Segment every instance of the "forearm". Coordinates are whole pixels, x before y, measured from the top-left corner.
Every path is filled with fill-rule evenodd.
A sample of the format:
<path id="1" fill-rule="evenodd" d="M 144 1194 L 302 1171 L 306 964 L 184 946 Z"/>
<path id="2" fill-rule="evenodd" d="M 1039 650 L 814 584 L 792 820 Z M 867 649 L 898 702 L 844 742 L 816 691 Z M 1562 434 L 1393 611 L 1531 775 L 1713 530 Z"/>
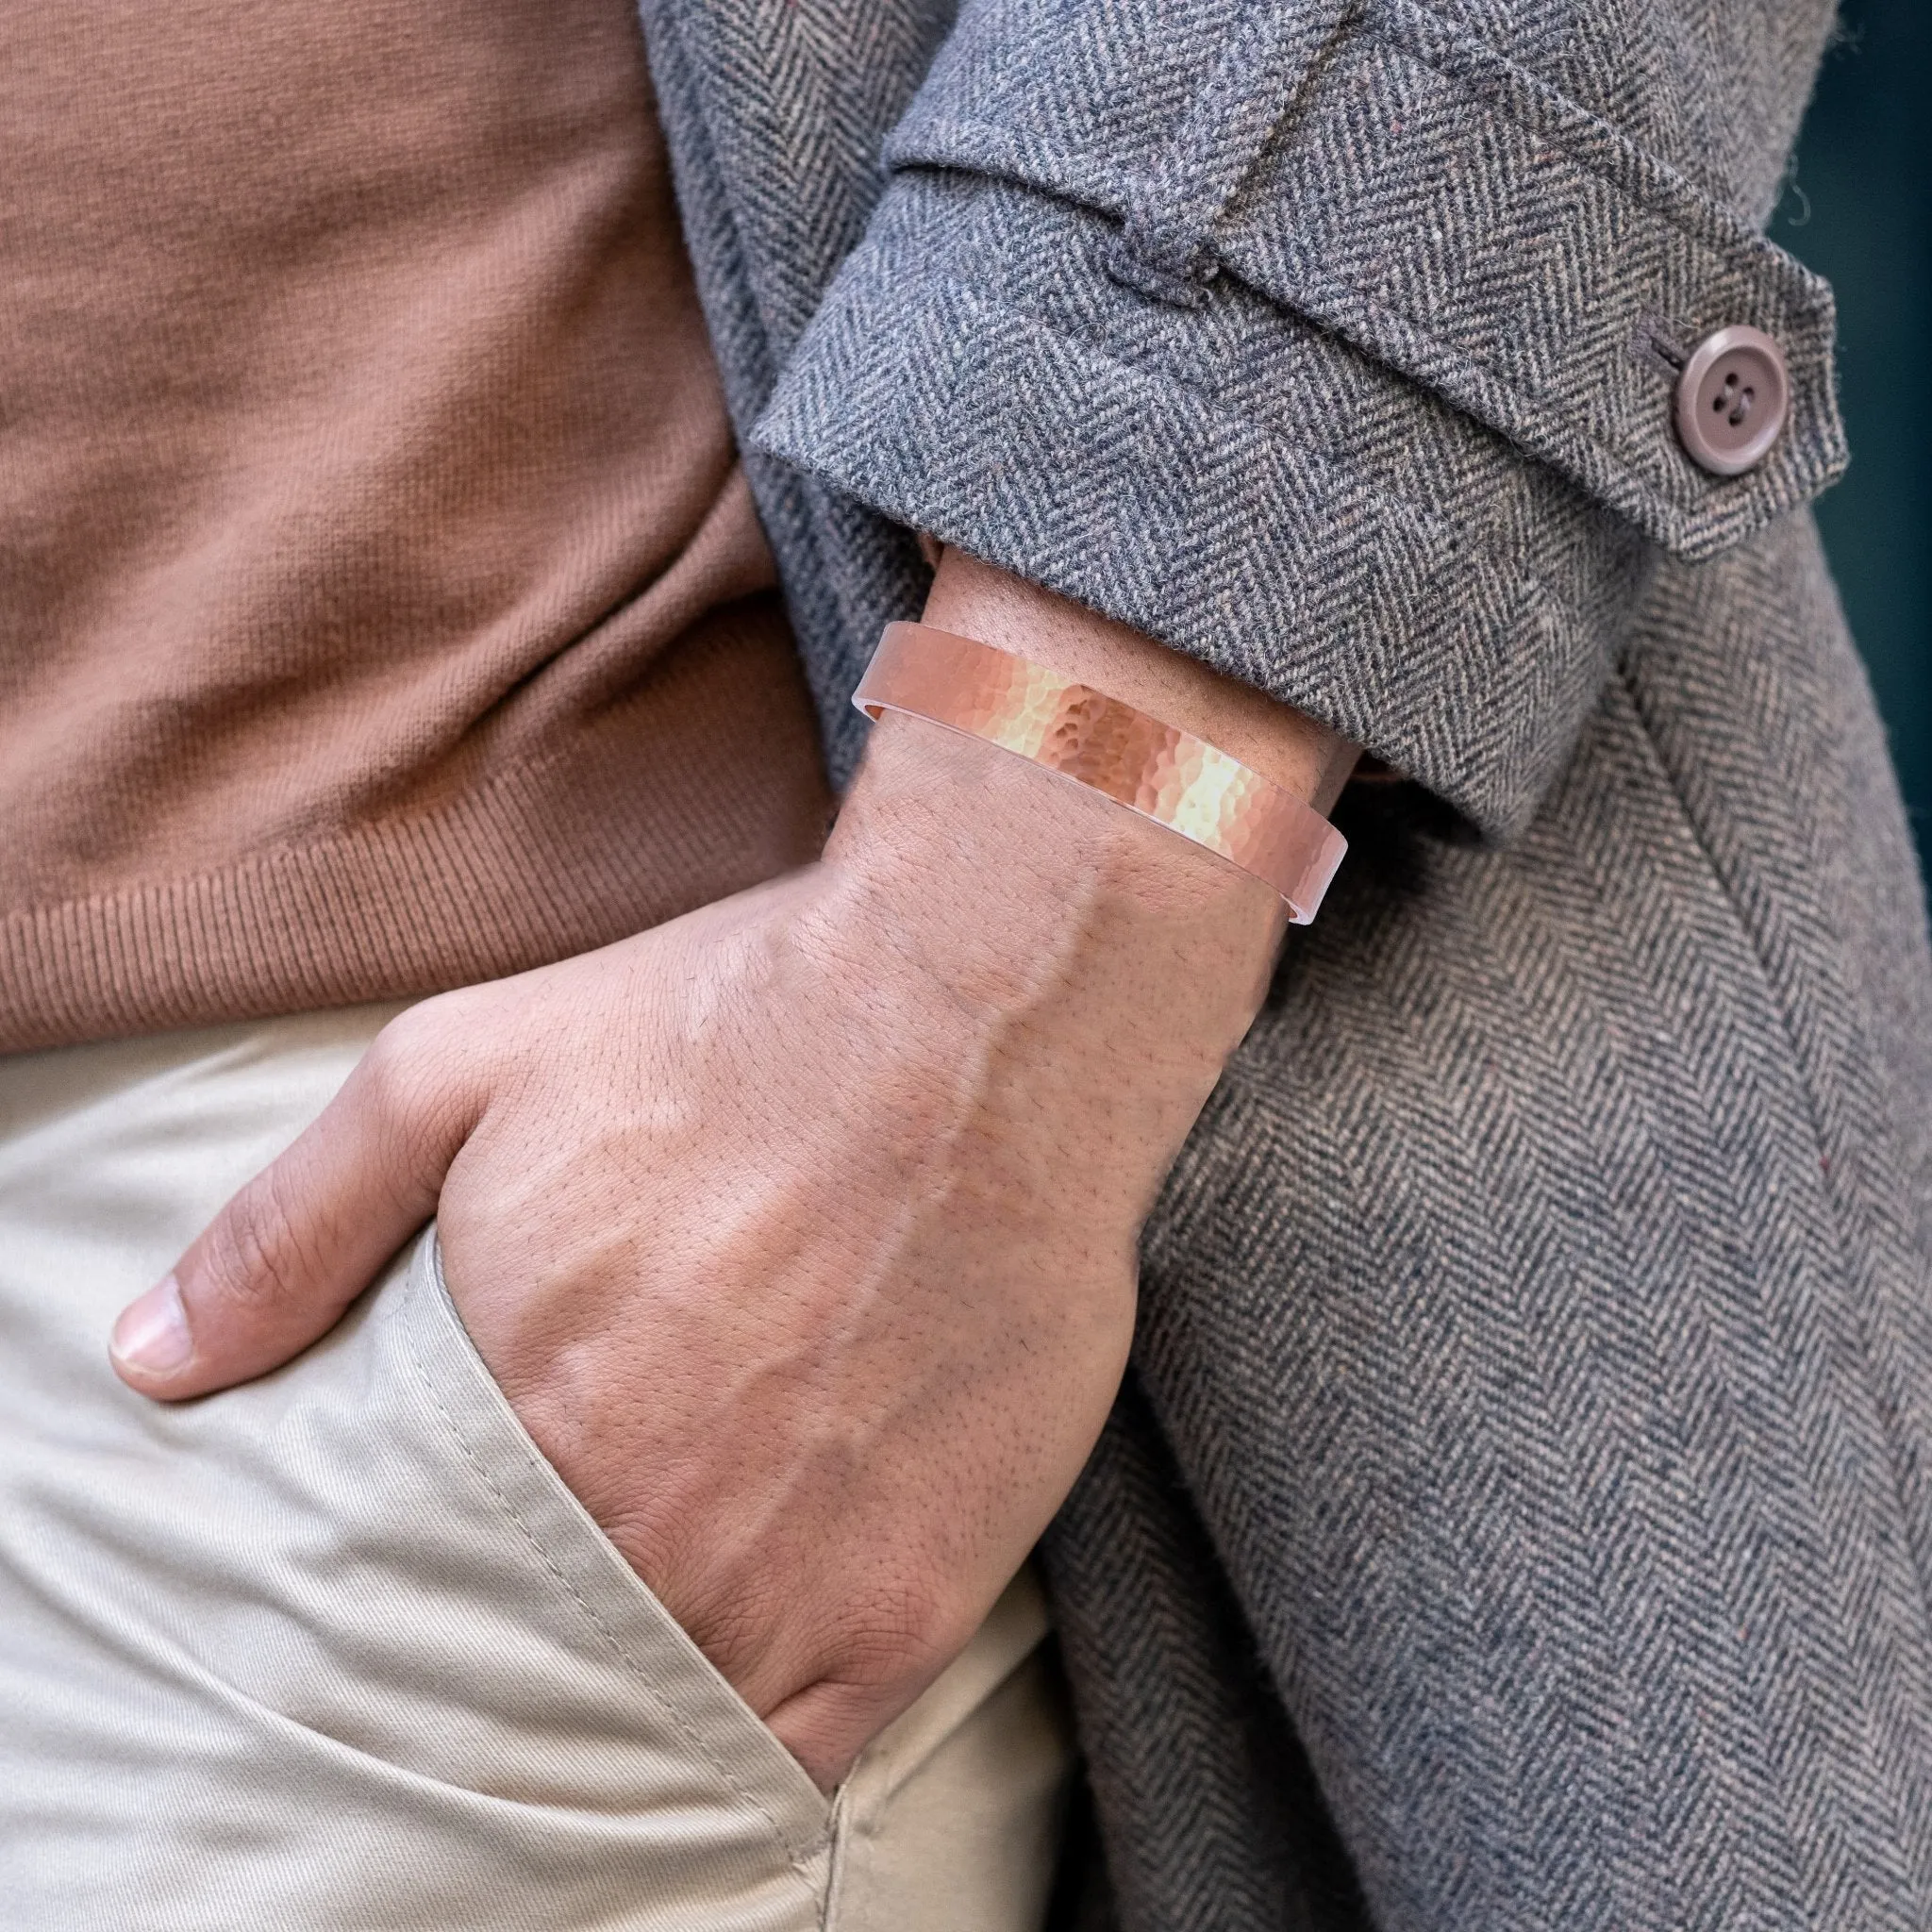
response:
<path id="1" fill-rule="evenodd" d="M 1270 888 L 1178 835 L 1001 749 L 917 719 L 886 712 L 827 852 L 824 931 L 848 951 L 839 969 L 944 1018 L 928 1021 L 920 1048 L 986 1091 L 955 1097 L 1001 1182 L 986 1211 L 1008 1224 L 1034 1210 L 1045 1222 L 1078 1199 L 1081 1224 L 1129 1241 L 1174 1153 L 1263 998 L 1284 927 L 1284 907 Z M 1356 751 L 1317 723 L 1106 619 L 956 552 L 945 555 L 924 616 L 926 623 L 1002 647 L 1079 678 L 1224 749 L 1323 810 L 1344 783 Z"/>

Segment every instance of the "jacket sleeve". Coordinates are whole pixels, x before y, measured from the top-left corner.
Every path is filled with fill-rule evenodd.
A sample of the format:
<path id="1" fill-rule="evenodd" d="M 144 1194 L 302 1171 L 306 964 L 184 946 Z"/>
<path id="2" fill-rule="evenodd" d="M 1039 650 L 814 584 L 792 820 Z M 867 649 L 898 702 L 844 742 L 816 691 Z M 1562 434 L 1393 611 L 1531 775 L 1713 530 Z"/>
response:
<path id="1" fill-rule="evenodd" d="M 1762 237 L 1831 10 L 1818 0 L 969 0 L 884 145 L 885 189 L 780 370 L 753 440 L 841 501 L 938 536 L 1133 625 L 1330 723 L 1499 837 L 1531 816 L 1595 700 L 1657 550 L 1710 558 L 1816 493 L 1842 469 L 1828 289 Z M 1672 427 L 1676 368 L 1694 343 L 1728 324 L 1752 324 L 1780 342 L 1792 373 L 1791 422 L 1760 468 L 1725 481 L 1694 465 Z"/>

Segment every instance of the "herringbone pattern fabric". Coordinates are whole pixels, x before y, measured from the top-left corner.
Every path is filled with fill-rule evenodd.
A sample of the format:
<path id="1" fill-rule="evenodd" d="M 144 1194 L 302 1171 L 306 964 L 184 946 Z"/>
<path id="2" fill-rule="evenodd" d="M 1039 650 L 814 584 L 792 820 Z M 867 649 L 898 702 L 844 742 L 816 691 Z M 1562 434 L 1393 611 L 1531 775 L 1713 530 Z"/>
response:
<path id="1" fill-rule="evenodd" d="M 1574 1932 L 1932 1924 L 1932 957 L 1896 788 L 1801 501 L 1843 461 L 1829 384 L 1829 293 L 1759 240 L 1828 24 L 1823 0 L 967 0 L 956 27 L 947 0 L 644 0 L 647 34 L 703 291 L 741 434 L 763 416 L 755 476 L 839 772 L 859 743 L 846 696 L 883 621 L 914 611 L 923 579 L 905 525 L 924 527 L 1110 612 L 1337 724 L 1419 782 L 1349 803 L 1352 858 L 1191 1141 L 1148 1232 L 1136 1375 L 1048 1550 L 1120 1918 L 1134 1932 Z M 1668 434 L 1670 354 L 1729 320 L 1779 332 L 1798 372 L 1798 416 L 1777 460 L 1734 485 L 1690 471 Z"/>
<path id="2" fill-rule="evenodd" d="M 1823 488 L 1845 460 L 1832 389 L 1830 291 L 1760 235 L 1767 138 L 1787 132 L 1827 20 L 1824 6 L 1620 7 L 1621 42 L 1574 25 L 1571 6 L 1516 7 L 1465 21 L 1404 0 L 973 0 L 884 150 L 894 178 L 789 361 L 756 439 L 825 485 L 1087 601 L 1331 722 L 1493 832 L 1519 831 L 1564 761 L 1600 687 L 1641 578 L 1644 535 L 1690 558 L 1713 556 Z M 1792 426 L 1762 471 L 1722 483 L 1689 461 L 1672 430 L 1673 357 L 1730 321 L 1752 321 L 1784 343 L 1797 387 Z M 1640 145 L 1605 114 L 1636 73 L 1666 99 L 1726 96 L 1758 141 Z M 1777 57 L 1734 61 L 1740 12 Z M 820 685 L 842 694 L 857 670 L 824 656 Z"/>
<path id="3" fill-rule="evenodd" d="M 1363 803 L 1341 909 L 1292 951 L 1272 1004 L 1204 1119 L 1148 1239 L 1139 1372 L 1183 1482 L 1151 1503 L 1110 1465 L 1157 1454 L 1126 1417 L 1057 1532 L 1082 1595 L 1112 1603 L 1069 1638 L 1070 1655 L 1110 1710 L 1137 1693 L 1100 1650 L 1191 1571 L 1145 1560 L 1117 1524 L 1136 1509 L 1203 1521 L 1384 1927 L 1918 1926 L 1932 1922 L 1932 1640 L 1925 1597 L 1932 1274 L 1907 1122 L 1924 1120 L 1932 977 L 1898 804 L 1866 775 L 1885 769 L 1863 683 L 1837 621 L 1807 522 L 1757 540 L 1713 573 L 1669 567 L 1574 760 L 1529 835 L 1506 853 L 1467 842 L 1413 798 Z M 1225 1739 L 1167 1722 L 1166 1784 L 1136 1805 L 1134 1924 L 1293 1924 L 1291 1916 L 1219 1917 L 1185 1881 L 1186 1848 L 1160 1835 Z M 1896 935 L 1893 973 L 1858 982 L 1880 923 Z M 1161 1692 L 1141 1683 L 1136 1722 L 1153 1727 Z"/>
<path id="4" fill-rule="evenodd" d="M 1705 557 L 1818 490 L 1844 460 L 1831 393 L 1829 291 L 1734 210 L 1498 48 L 1412 0 L 1251 7 L 1198 0 L 1179 31 L 1171 6 L 1059 7 L 1062 50 L 1053 61 L 1015 59 L 1013 47 L 1040 34 L 1038 0 L 987 0 L 973 8 L 886 150 L 890 162 L 999 175 L 1126 221 L 1126 253 L 1151 256 L 1157 294 L 1225 268 L 1279 304 L 1340 332 L 1553 464 L 1676 550 Z M 1667 406 L 1673 372 L 1634 348 L 1651 324 L 1690 341 L 1743 315 L 1780 339 L 1794 367 L 1797 432 L 1743 485 L 1717 486 L 1676 447 Z M 1144 85 L 1149 48 L 1169 54 L 1169 87 Z M 1204 48 L 1226 48 L 1203 80 Z M 863 253 L 845 273 L 866 275 Z"/>
<path id="5" fill-rule="evenodd" d="M 1063 288 L 1062 257 L 1098 256 L 1108 239 L 1080 212 L 969 176 L 908 175 L 867 240 L 868 276 L 834 299 L 763 429 L 775 447 L 804 452 L 841 479 L 873 478 L 898 516 L 1188 648 L 1327 721 L 1476 816 L 1510 827 L 1529 811 L 1570 751 L 1579 711 L 1599 689 L 1646 558 L 1638 533 L 1464 414 L 1419 400 L 1410 384 L 1320 329 L 1285 326 L 1274 306 L 1231 283 L 1197 310 L 1153 303 L 1101 273 Z M 918 271 L 940 249 L 965 259 L 959 284 L 932 288 Z M 1280 418 L 1270 399 L 1286 390 L 1305 399 L 1307 416 Z M 1242 507 L 1225 519 L 1203 518 L 1202 503 L 1223 493 Z"/>
<path id="6" fill-rule="evenodd" d="M 640 0 L 646 45 L 697 280 L 724 383 L 819 708 L 828 762 L 836 779 L 850 775 L 862 746 L 864 724 L 848 701 L 884 622 L 917 615 L 926 578 L 916 545 L 906 530 L 858 501 L 758 454 L 749 433 L 839 266 L 860 237 L 880 189 L 882 142 L 915 92 L 950 24 L 951 0 Z"/>
<path id="7" fill-rule="evenodd" d="M 1062 1513 L 1050 1546 L 1058 1614 L 1081 1695 L 1083 1741 L 1110 1840 L 1112 1878 L 1138 1924 L 1341 1932 L 1369 1925 L 1355 1875 L 1254 1641 L 1218 1572 L 1217 1558 L 1131 1375 L 1074 1505 Z"/>

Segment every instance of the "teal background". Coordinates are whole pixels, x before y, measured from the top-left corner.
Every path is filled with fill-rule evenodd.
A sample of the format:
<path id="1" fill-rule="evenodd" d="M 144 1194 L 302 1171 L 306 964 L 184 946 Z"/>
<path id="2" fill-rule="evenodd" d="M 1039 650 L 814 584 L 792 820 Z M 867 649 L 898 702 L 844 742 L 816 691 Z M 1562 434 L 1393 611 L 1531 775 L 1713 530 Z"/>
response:
<path id="1" fill-rule="evenodd" d="M 1867 661 L 1890 736 L 1923 864 L 1932 858 L 1932 0 L 1846 0 L 1839 42 L 1827 57 L 1801 139 L 1792 178 L 1772 228 L 1774 239 L 1834 282 L 1839 301 L 1840 385 L 1853 458 L 1850 475 L 1818 505 L 1819 518 L 1854 634 Z"/>

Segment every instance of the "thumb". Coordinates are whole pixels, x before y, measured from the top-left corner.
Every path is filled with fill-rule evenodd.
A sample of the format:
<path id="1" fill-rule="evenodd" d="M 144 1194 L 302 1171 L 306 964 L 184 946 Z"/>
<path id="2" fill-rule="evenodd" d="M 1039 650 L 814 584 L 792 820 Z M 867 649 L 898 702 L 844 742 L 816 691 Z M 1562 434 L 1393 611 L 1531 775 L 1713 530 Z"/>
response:
<path id="1" fill-rule="evenodd" d="M 406 1239 L 433 1214 L 443 1176 L 474 1124 L 476 1111 L 438 1054 L 425 1048 L 419 1008 L 383 1031 L 326 1108 L 286 1152 L 237 1193 L 162 1280 L 122 1311 L 109 1351 L 117 1374 L 138 1392 L 169 1401 L 198 1395 L 258 1375 L 291 1358 L 333 1325 Z"/>

